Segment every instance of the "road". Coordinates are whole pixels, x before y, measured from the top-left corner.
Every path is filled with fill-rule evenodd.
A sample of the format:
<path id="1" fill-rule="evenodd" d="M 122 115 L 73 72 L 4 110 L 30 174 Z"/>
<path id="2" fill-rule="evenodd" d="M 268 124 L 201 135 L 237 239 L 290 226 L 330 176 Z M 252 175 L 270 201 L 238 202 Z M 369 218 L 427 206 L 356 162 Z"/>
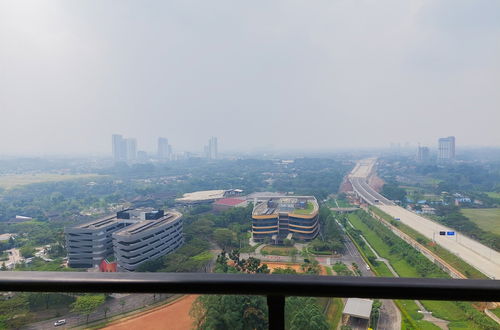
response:
<path id="1" fill-rule="evenodd" d="M 150 330 L 161 329 L 176 330 L 193 329 L 193 320 L 189 314 L 192 305 L 198 296 L 199 295 L 186 295 L 171 303 L 131 317 L 119 320 L 105 327 L 104 330 L 126 330 L 133 329 Z"/>
<path id="2" fill-rule="evenodd" d="M 349 266 L 353 263 L 357 264 L 361 273 L 361 276 L 372 277 L 376 276 L 371 272 L 373 271 L 367 269 L 366 264 L 356 247 L 347 235 L 343 235 L 346 249 L 345 253 L 337 257 L 327 256 L 316 257 L 316 259 L 322 266 L 331 266 L 337 262 L 341 262 Z M 378 329 L 383 330 L 399 330 L 401 327 L 401 313 L 392 300 L 383 300 L 379 300 L 383 303 L 380 312 L 380 317 L 378 325 Z M 262 245 L 252 254 L 244 253 L 240 254 L 240 257 L 246 259 L 251 256 L 261 259 L 261 261 L 278 262 L 288 262 L 301 263 L 305 260 L 298 254 L 293 261 L 291 256 L 280 256 L 262 255 L 260 251 L 264 245 Z M 296 244 L 296 249 L 301 250 L 302 245 Z"/>
<path id="3" fill-rule="evenodd" d="M 417 231 L 459 257 L 492 279 L 500 279 L 500 253 L 462 234 L 457 232 L 455 236 L 440 236 L 439 232 L 444 231 L 446 232 L 454 230 L 414 213 L 394 204 L 394 203 L 375 191 L 368 185 L 367 180 L 374 169 L 375 159 L 367 159 L 359 162 L 348 177 L 356 193 L 370 204 L 375 206 L 386 213 L 395 218 L 399 218 L 401 222 Z"/>
<path id="4" fill-rule="evenodd" d="M 112 298 L 108 299 L 103 306 L 89 316 L 89 322 L 100 320 L 104 320 L 104 311 L 107 310 L 106 316 L 109 317 L 115 316 L 147 306 L 166 299 L 173 295 L 169 294 L 117 294 Z M 68 329 L 74 327 L 85 325 L 86 321 L 86 317 L 75 313 L 70 313 L 70 314 L 30 324 L 23 327 L 22 329 L 31 330 L 53 329 L 55 320 L 65 319 L 67 323 L 63 326 L 58 327 L 57 329 Z"/>
<path id="5" fill-rule="evenodd" d="M 397 330 L 401 329 L 401 324 L 402 320 L 400 311 L 392 300 L 380 299 L 382 305 L 380 311 L 380 315 L 377 328 L 381 330 Z M 354 262 L 358 265 L 362 275 L 361 276 L 372 277 L 376 276 L 372 271 L 367 269 L 367 265 L 354 244 L 348 236 L 344 234 L 344 239 L 346 251 L 340 258 L 332 258 L 332 264 L 338 261 L 340 261 L 348 265 L 352 264 Z M 341 228 L 345 231 L 341 224 L 338 223 Z"/>

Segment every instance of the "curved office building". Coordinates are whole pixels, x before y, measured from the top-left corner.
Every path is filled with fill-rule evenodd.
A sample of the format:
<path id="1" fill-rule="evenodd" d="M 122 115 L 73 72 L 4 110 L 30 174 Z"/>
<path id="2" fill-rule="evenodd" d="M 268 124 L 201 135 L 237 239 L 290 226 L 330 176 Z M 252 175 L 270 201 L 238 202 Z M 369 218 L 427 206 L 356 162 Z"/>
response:
<path id="1" fill-rule="evenodd" d="M 113 253 L 112 238 L 112 233 L 125 227 L 126 224 L 113 215 L 82 224 L 77 226 L 71 227 L 65 229 L 66 237 L 66 245 L 68 253 L 68 266 L 76 268 L 91 268 L 99 264 L 104 258 Z"/>
<path id="2" fill-rule="evenodd" d="M 285 239 L 296 239 L 308 241 L 314 239 L 317 235 L 319 231 L 318 213 L 319 207 L 316 199 L 312 196 L 273 196 L 275 197 L 261 198 L 254 202 L 254 209 L 252 215 L 252 227 L 253 239 L 256 241 L 262 241 L 268 238 L 276 243 L 280 243 Z"/>
<path id="3" fill-rule="evenodd" d="M 158 218 L 139 222 L 113 233 L 113 249 L 118 265 L 118 269 L 122 271 L 134 271 L 141 264 L 149 260 L 157 258 L 172 252 L 182 245 L 184 240 L 182 230 L 182 217 L 181 213 L 175 212 L 168 212 Z"/>

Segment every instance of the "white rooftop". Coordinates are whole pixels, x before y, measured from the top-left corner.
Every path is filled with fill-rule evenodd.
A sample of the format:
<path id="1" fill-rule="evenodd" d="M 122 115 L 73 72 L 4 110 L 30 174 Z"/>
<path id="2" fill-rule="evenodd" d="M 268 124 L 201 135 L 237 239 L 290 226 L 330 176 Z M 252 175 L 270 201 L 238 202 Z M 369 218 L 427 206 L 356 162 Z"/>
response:
<path id="1" fill-rule="evenodd" d="M 343 313 L 355 317 L 369 320 L 372 308 L 373 300 L 357 298 L 349 298 L 344 308 Z"/>
<path id="2" fill-rule="evenodd" d="M 175 199 L 177 200 L 175 201 L 181 202 L 185 202 L 200 201 L 209 200 L 220 199 L 224 197 L 224 192 L 225 194 L 226 190 L 209 190 L 205 191 L 198 191 L 184 194 L 182 198 Z"/>

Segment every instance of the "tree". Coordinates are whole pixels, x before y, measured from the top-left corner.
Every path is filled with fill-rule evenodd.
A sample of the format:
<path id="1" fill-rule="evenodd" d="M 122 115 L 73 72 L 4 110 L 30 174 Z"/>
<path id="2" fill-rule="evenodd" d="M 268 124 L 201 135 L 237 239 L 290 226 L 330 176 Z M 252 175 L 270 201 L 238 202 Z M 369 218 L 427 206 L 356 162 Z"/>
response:
<path id="1" fill-rule="evenodd" d="M 211 295 L 199 296 L 192 307 L 190 314 L 194 320 L 194 324 L 197 329 L 233 329 L 238 330 L 263 329 L 267 329 L 268 324 L 267 311 L 267 307 L 265 298 L 260 296 L 237 296 L 227 295 L 223 296 Z"/>
<path id="2" fill-rule="evenodd" d="M 25 245 L 19 249 L 21 254 L 24 258 L 28 258 L 33 257 L 35 252 L 35 248 L 33 246 Z"/>
<path id="3" fill-rule="evenodd" d="M 305 260 L 305 261 L 301 266 L 302 269 L 305 274 L 316 274 L 316 275 L 320 273 L 320 267 L 318 261 L 314 260 L 312 262 L 308 260 Z"/>
<path id="4" fill-rule="evenodd" d="M 235 246 L 236 242 L 236 236 L 234 232 L 228 229 L 224 228 L 217 228 L 214 232 L 214 239 L 217 243 L 222 249 L 228 249 Z"/>
<path id="5" fill-rule="evenodd" d="M 304 330 L 329 329 L 329 327 L 325 316 L 321 311 L 316 302 L 316 298 L 306 297 L 291 297 L 287 299 L 285 308 L 286 318 L 286 324 L 285 328 L 296 330 Z"/>
<path id="6" fill-rule="evenodd" d="M 97 295 L 93 295 L 87 294 L 88 295 L 78 296 L 73 305 L 72 311 L 76 313 L 86 315 L 86 323 L 88 323 L 89 315 L 96 311 L 98 307 L 102 305 L 105 300 L 105 296 L 102 294 Z"/>
<path id="7" fill-rule="evenodd" d="M 29 312 L 29 303 L 26 294 L 22 293 L 23 294 L 16 294 L 8 299 L 4 298 L 0 299 L 0 328 L 5 329 L 20 328 L 24 324 L 28 323 L 31 318 L 31 314 Z"/>
<path id="8" fill-rule="evenodd" d="M 275 274 L 291 274 L 295 275 L 297 274 L 296 270 L 293 269 L 289 267 L 285 267 L 287 268 L 275 268 L 272 273 Z"/>

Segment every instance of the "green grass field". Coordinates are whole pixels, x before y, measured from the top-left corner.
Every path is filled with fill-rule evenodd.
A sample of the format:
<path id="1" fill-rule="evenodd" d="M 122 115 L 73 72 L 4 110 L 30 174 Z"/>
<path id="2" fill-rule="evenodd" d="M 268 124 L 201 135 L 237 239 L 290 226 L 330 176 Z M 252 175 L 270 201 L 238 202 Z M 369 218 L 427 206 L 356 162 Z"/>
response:
<path id="1" fill-rule="evenodd" d="M 500 208 L 489 208 L 487 209 L 461 209 L 461 212 L 468 218 L 475 223 L 482 229 L 486 231 L 491 232 L 495 234 L 500 235 Z"/>
<path id="2" fill-rule="evenodd" d="M 343 199 L 336 199 L 336 201 L 338 204 L 340 208 L 346 208 L 353 207 L 353 205 L 352 205 L 347 201 Z M 335 208 L 336 206 L 335 202 L 334 200 Z"/>
<path id="3" fill-rule="evenodd" d="M 333 298 L 328 309 L 326 311 L 326 315 L 328 320 L 330 324 L 331 329 L 337 329 L 339 322 L 341 321 L 342 313 L 344 306 L 342 299 L 338 298 Z"/>
<path id="4" fill-rule="evenodd" d="M 207 251 L 206 251 L 191 257 L 192 260 L 199 261 L 206 261 L 212 259 L 213 256 L 211 252 Z"/>
<path id="5" fill-rule="evenodd" d="M 398 274 L 402 277 L 419 277 L 414 267 L 410 266 L 405 260 L 391 254 L 390 253 L 390 247 L 376 234 L 371 230 L 360 220 L 358 216 L 354 214 L 349 214 L 349 220 L 357 229 L 361 230 L 363 235 L 370 244 L 377 252 L 380 256 L 389 260 L 391 264 Z"/>
<path id="6" fill-rule="evenodd" d="M 294 247 L 276 246 L 271 245 L 267 245 L 261 249 L 261 253 L 264 255 L 273 255 L 284 256 L 288 256 L 292 253 L 298 253 L 298 252 Z"/>
<path id="7" fill-rule="evenodd" d="M 492 198 L 499 199 L 500 199 L 500 193 L 496 192 L 486 192 L 487 195 Z"/>
<path id="8" fill-rule="evenodd" d="M 50 182 L 63 181 L 81 179 L 89 179 L 101 177 L 100 175 L 94 174 L 61 174 L 42 173 L 38 174 L 27 174 L 5 175 L 0 175 L 0 187 L 6 189 L 10 189 L 17 186 L 27 185 L 35 183 Z"/>

